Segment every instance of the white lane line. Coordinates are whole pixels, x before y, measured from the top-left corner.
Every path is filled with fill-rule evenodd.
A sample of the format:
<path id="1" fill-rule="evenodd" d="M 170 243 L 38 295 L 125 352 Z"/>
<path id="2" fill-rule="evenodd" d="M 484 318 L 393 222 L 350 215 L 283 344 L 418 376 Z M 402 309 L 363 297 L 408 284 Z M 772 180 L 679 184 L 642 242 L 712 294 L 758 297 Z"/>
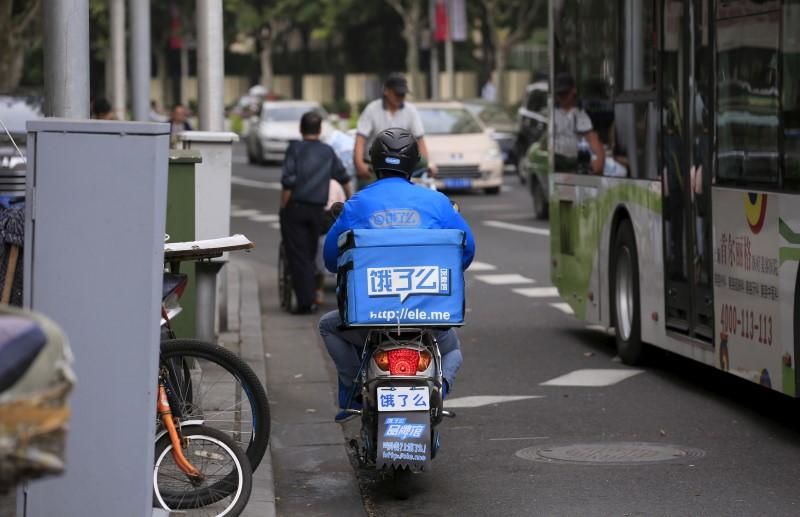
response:
<path id="1" fill-rule="evenodd" d="M 260 214 L 260 211 L 255 209 L 237 209 L 235 210 L 231 210 L 231 217 L 251 217 Z"/>
<path id="2" fill-rule="evenodd" d="M 486 263 L 474 261 L 469 265 L 468 271 L 487 271 L 496 270 L 497 268 L 496 266 Z"/>
<path id="3" fill-rule="evenodd" d="M 585 387 L 601 387 L 613 385 L 643 372 L 643 370 L 629 369 L 580 369 L 541 383 L 540 386 L 562 386 Z"/>
<path id="4" fill-rule="evenodd" d="M 445 408 L 474 408 L 515 401 L 540 398 L 545 398 L 541 395 L 527 396 L 470 396 L 447 399 L 444 402 Z"/>
<path id="5" fill-rule="evenodd" d="M 476 279 L 492 285 L 528 284 L 531 283 L 535 283 L 535 280 L 523 276 L 518 274 L 493 274 L 489 275 L 477 275 Z"/>
<path id="6" fill-rule="evenodd" d="M 482 222 L 486 226 L 510 230 L 532 234 L 549 236 L 550 233 L 549 229 L 532 227 L 528 226 L 520 225 L 499 221 L 487 220 Z"/>
<path id="7" fill-rule="evenodd" d="M 564 302 L 561 302 L 557 303 L 551 303 L 550 306 L 566 314 L 570 315 L 574 315 L 574 311 L 573 310 L 569 304 Z"/>
<path id="8" fill-rule="evenodd" d="M 531 436 L 529 437 L 516 437 L 494 438 L 489 438 L 488 441 L 507 441 L 528 440 L 539 440 L 548 439 L 551 437 L 545 436 Z"/>
<path id="9" fill-rule="evenodd" d="M 590 325 L 586 325 L 586 329 L 588 330 L 601 332 L 606 333 L 608 332 L 608 328 L 603 325 L 596 324 L 592 324 Z"/>
<path id="10" fill-rule="evenodd" d="M 279 221 L 279 216 L 275 214 L 259 214 L 248 217 L 249 220 L 256 222 L 274 222 Z"/>
<path id="11" fill-rule="evenodd" d="M 531 288 L 519 288 L 513 289 L 513 292 L 520 294 L 527 297 L 534 298 L 558 298 L 558 289 L 555 287 L 533 287 Z"/>
<path id="12" fill-rule="evenodd" d="M 254 180 L 249 179 L 235 176 L 231 177 L 231 183 L 238 185 L 271 190 L 281 190 L 281 186 L 280 182 L 266 182 Z"/>
<path id="13" fill-rule="evenodd" d="M 273 222 L 272 224 L 271 222 L 269 226 L 274 229 L 279 230 L 280 228 L 280 223 L 278 222 Z"/>

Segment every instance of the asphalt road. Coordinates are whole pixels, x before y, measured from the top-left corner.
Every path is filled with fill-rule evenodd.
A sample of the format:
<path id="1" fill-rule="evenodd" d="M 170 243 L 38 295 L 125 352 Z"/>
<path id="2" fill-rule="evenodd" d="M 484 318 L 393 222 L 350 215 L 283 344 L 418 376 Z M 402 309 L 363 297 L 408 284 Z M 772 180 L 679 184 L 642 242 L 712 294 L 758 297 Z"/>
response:
<path id="1" fill-rule="evenodd" d="M 661 353 L 641 369 L 628 368 L 617 361 L 611 337 L 572 318 L 549 289 L 549 238 L 546 224 L 532 220 L 530 196 L 514 176 L 506 176 L 506 185 L 500 195 L 453 194 L 476 235 L 478 264 L 467 273 L 468 323 L 460 332 L 465 360 L 450 400 L 458 417 L 442 424 L 442 448 L 433 464 L 433 473 L 414 477 L 414 496 L 405 502 L 392 499 L 383 483 L 367 472 L 359 472 L 365 506 L 369 515 L 641 516 L 800 516 L 800 452 L 798 403 L 684 359 Z M 238 147 L 234 167 L 232 231 L 243 231 L 258 242 L 277 243 L 278 167 L 249 167 Z M 273 246 L 260 246 L 255 258 L 274 268 L 277 256 Z"/>

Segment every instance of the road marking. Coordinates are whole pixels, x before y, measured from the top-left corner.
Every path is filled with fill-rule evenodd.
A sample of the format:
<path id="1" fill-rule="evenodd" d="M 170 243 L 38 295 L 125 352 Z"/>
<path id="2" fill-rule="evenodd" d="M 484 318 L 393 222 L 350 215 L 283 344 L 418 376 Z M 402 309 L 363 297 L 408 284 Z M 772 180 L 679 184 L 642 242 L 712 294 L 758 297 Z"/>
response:
<path id="1" fill-rule="evenodd" d="M 518 284 L 535 283 L 535 280 L 523 276 L 518 274 L 495 274 L 491 275 L 477 275 L 475 278 L 491 285 L 503 285 Z"/>
<path id="2" fill-rule="evenodd" d="M 584 327 L 588 330 L 601 332 L 606 333 L 608 332 L 608 328 L 603 325 L 595 324 L 590 324 L 592 325 L 587 325 Z"/>
<path id="3" fill-rule="evenodd" d="M 580 369 L 541 383 L 540 386 L 561 386 L 584 387 L 600 387 L 611 386 L 636 375 L 643 373 L 643 370 L 627 369 Z"/>
<path id="4" fill-rule="evenodd" d="M 231 211 L 231 217 L 251 217 L 260 214 L 260 211 L 255 209 L 237 209 Z"/>
<path id="5" fill-rule="evenodd" d="M 280 228 L 280 223 L 278 222 L 274 222 L 269 225 L 269 226 L 274 229 L 279 230 Z"/>
<path id="6" fill-rule="evenodd" d="M 574 311 L 573 310 L 569 304 L 564 302 L 560 302 L 558 303 L 551 303 L 550 306 L 568 315 L 574 315 Z"/>
<path id="7" fill-rule="evenodd" d="M 519 288 L 513 289 L 513 292 L 520 294 L 527 297 L 534 298 L 553 298 L 559 296 L 557 287 L 533 287 L 531 288 Z"/>
<path id="8" fill-rule="evenodd" d="M 231 177 L 231 183 L 236 185 L 245 186 L 264 189 L 275 190 L 281 190 L 282 186 L 281 186 L 280 182 L 266 182 L 254 180 L 249 179 L 235 176 Z"/>
<path id="9" fill-rule="evenodd" d="M 473 261 L 468 268 L 469 271 L 484 271 L 497 270 L 496 266 L 486 263 L 475 261 Z"/>
<path id="10" fill-rule="evenodd" d="M 487 220 L 482 222 L 486 226 L 510 230 L 532 234 L 548 236 L 550 235 L 550 229 L 538 228 L 499 221 Z"/>
<path id="11" fill-rule="evenodd" d="M 545 398 L 541 395 L 527 396 L 488 396 L 470 396 L 447 399 L 444 402 L 445 408 L 474 408 L 515 401 L 540 398 Z"/>
<path id="12" fill-rule="evenodd" d="M 539 440 L 548 439 L 551 437 L 545 436 L 532 436 L 530 437 L 517 437 L 495 438 L 489 438 L 488 441 L 506 441 L 527 440 Z"/>
<path id="13" fill-rule="evenodd" d="M 279 216 L 275 214 L 259 214 L 248 217 L 249 220 L 256 222 L 274 222 L 279 221 Z"/>

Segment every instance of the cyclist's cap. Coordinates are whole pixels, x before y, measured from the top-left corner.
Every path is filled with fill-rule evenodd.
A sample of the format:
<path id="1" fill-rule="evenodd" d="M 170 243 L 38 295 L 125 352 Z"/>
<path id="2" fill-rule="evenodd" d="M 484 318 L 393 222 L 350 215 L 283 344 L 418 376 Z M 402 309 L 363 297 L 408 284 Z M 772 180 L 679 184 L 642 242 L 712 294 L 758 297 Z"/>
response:
<path id="1" fill-rule="evenodd" d="M 559 73 L 555 78 L 554 84 L 555 94 L 561 94 L 569 92 L 571 89 L 575 88 L 575 82 L 573 77 L 568 73 Z"/>
<path id="2" fill-rule="evenodd" d="M 406 79 L 404 75 L 400 73 L 391 73 L 386 79 L 384 83 L 384 87 L 393 90 L 396 94 L 401 95 L 406 95 L 409 91 L 408 84 Z"/>

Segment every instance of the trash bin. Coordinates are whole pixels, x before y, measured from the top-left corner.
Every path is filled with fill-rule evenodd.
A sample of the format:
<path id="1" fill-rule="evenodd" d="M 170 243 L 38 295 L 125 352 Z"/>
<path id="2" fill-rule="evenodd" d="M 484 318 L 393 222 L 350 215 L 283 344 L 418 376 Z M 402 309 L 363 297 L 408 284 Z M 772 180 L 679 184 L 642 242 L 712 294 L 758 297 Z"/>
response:
<path id="1" fill-rule="evenodd" d="M 197 150 L 185 150 L 179 149 L 170 151 L 168 174 L 168 181 L 166 219 L 166 232 L 169 237 L 169 242 L 186 242 L 196 240 L 195 233 L 195 194 L 195 186 L 196 166 L 202 162 L 201 153 Z M 187 338 L 194 337 L 196 332 L 196 291 L 195 262 L 187 261 L 181 264 L 181 272 L 187 275 L 188 279 L 186 288 L 181 299 L 182 312 L 171 324 L 177 336 Z"/>
<path id="2" fill-rule="evenodd" d="M 238 139 L 238 134 L 230 132 L 187 131 L 178 134 L 178 139 L 182 144 L 182 148 L 201 151 L 202 162 L 196 166 L 197 173 L 195 177 L 195 240 L 222 238 L 230 235 L 230 216 L 232 164 L 232 146 Z M 198 262 L 195 267 L 196 275 L 197 308 L 196 317 L 196 338 L 212 342 L 216 341 L 217 290 L 216 281 L 217 274 L 227 260 L 227 252 L 222 257 L 208 261 Z"/>

